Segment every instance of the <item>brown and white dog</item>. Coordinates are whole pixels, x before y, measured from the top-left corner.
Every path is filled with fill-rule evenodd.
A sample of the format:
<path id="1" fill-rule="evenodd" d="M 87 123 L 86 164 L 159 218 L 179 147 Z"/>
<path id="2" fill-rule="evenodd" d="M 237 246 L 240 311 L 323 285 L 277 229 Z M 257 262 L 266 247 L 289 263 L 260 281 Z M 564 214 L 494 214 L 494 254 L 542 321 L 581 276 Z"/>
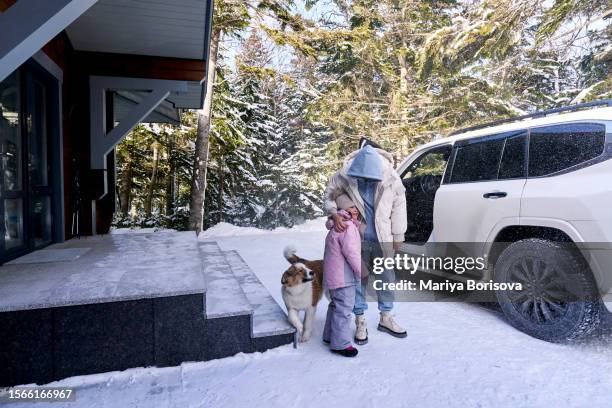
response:
<path id="1" fill-rule="evenodd" d="M 282 296 L 286 306 L 290 323 L 295 327 L 298 333 L 300 342 L 305 342 L 309 340 L 312 334 L 312 330 L 317 304 L 321 298 L 323 293 L 323 261 L 319 260 L 311 261 L 298 257 L 294 247 L 286 247 L 283 253 L 285 257 L 291 265 L 283 274 L 281 279 L 282 289 L 281 287 Z M 299 314 L 302 310 L 305 312 L 304 321 L 300 321 Z"/>

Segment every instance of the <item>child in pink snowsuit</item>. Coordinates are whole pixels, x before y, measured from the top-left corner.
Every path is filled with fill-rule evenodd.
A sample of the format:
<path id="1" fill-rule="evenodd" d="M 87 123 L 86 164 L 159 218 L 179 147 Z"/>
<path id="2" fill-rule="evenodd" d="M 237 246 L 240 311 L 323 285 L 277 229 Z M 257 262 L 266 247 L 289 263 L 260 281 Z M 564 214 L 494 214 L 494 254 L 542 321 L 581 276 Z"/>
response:
<path id="1" fill-rule="evenodd" d="M 335 199 L 339 214 L 344 217 L 347 228 L 342 232 L 336 231 L 332 219 L 328 220 L 326 226 L 329 231 L 326 238 L 323 265 L 323 275 L 324 287 L 329 290 L 331 299 L 328 308 L 323 337 L 324 342 L 330 344 L 331 351 L 347 357 L 354 357 L 359 352 L 352 345 L 352 333 L 350 325 L 355 299 L 356 285 L 360 283 L 361 275 L 361 241 L 359 229 L 359 212 L 347 194 L 342 194 Z"/>

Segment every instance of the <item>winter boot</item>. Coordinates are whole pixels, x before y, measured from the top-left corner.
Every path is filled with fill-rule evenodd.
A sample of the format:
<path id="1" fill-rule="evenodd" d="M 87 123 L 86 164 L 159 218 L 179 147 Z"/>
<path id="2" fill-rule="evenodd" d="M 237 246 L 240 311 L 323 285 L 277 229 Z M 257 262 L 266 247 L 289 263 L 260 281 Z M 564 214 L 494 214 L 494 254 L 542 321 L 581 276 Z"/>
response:
<path id="1" fill-rule="evenodd" d="M 350 346 L 346 348 L 341 350 L 331 350 L 333 353 L 341 355 L 345 357 L 354 357 L 358 354 L 358 350 L 352 346 Z"/>
<path id="2" fill-rule="evenodd" d="M 356 327 L 356 331 L 354 339 L 356 344 L 360 345 L 364 345 L 368 343 L 368 334 L 365 315 L 356 315 L 355 320 Z"/>
<path id="3" fill-rule="evenodd" d="M 401 338 L 405 338 L 407 335 L 406 331 L 394 321 L 393 317 L 387 312 L 380 312 L 380 321 L 378 326 L 378 330 L 381 331 L 386 332 L 391 335 L 395 337 Z"/>

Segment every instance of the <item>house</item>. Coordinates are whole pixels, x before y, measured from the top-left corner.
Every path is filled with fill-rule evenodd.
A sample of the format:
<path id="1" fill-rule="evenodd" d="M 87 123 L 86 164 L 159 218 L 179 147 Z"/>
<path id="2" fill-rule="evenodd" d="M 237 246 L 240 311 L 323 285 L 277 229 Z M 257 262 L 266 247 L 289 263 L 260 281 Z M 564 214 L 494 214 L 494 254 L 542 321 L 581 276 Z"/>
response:
<path id="1" fill-rule="evenodd" d="M 279 320 L 280 327 L 258 332 L 255 317 L 264 294 L 250 303 L 239 282 L 254 279 L 237 254 L 225 253 L 212 243 L 200 244 L 192 233 L 114 237 L 101 235 L 109 231 L 115 204 L 114 147 L 140 122 L 179 123 L 181 109 L 201 109 L 205 91 L 213 6 L 211 0 L 0 0 L 0 155 L 0 220 L 0 315 L 0 386 L 47 381 L 74 375 L 148 365 L 177 365 L 184 361 L 212 359 L 242 351 L 260 350 L 293 341 L 293 331 L 271 304 L 262 320 Z M 224 309 L 222 293 L 231 293 L 237 291 L 229 309 Z"/>
<path id="2" fill-rule="evenodd" d="M 205 82 L 212 7 L 210 0 L 147 1 L 95 0 L 52 1 L 38 0 L 0 0 L 0 24 L 3 28 L 0 52 L 0 93 L 4 183 L 1 188 L 5 198 L 0 207 L 0 217 L 4 218 L 0 260 L 5 261 L 53 242 L 66 240 L 78 233 L 88 235 L 108 232 L 114 207 L 114 146 L 140 121 L 178 122 L 178 109 L 201 107 Z"/>

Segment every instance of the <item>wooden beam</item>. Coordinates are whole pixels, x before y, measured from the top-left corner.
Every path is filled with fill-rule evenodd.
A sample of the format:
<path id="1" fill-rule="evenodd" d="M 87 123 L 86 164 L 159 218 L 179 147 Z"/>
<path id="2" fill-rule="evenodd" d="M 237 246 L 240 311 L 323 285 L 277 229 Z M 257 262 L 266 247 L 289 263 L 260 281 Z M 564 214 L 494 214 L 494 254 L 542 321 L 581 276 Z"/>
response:
<path id="1" fill-rule="evenodd" d="M 173 92 L 187 92 L 187 85 L 186 81 L 168 80 L 162 80 L 147 78 L 135 78 L 90 76 L 90 164 L 92 169 L 105 169 L 106 163 L 106 156 L 127 133 L 154 110 L 157 106 Z M 117 89 L 150 91 L 143 100 L 136 104 L 126 116 L 120 120 L 119 124 L 108 132 L 106 125 L 107 120 L 106 109 L 106 96 L 108 90 L 119 90 Z"/>
<path id="2" fill-rule="evenodd" d="M 2 41 L 0 41 L 0 81 L 4 79 L 93 5 L 98 0 L 19 0 L 0 14 L 0 27 L 2 27 Z"/>
<path id="3" fill-rule="evenodd" d="M 74 55 L 76 63 L 91 75 L 102 76 L 115 76 L 175 80 L 202 82 L 205 78 L 205 62 L 201 60 L 174 58 L 167 57 L 147 56 L 107 53 L 83 51 L 75 51 Z"/>

